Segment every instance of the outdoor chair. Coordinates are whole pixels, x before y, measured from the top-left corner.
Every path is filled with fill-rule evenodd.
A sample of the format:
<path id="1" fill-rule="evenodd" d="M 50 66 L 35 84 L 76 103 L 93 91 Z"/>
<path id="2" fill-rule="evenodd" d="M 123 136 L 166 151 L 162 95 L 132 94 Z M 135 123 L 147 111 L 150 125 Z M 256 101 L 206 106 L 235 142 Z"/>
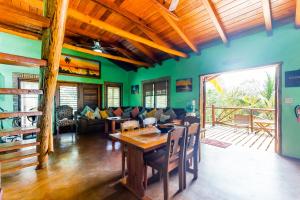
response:
<path id="1" fill-rule="evenodd" d="M 251 120 L 250 115 L 235 114 L 234 117 L 234 124 L 233 124 L 235 129 L 235 133 L 236 132 L 238 128 L 242 128 L 246 129 L 249 134 L 249 129 L 251 122 Z"/>

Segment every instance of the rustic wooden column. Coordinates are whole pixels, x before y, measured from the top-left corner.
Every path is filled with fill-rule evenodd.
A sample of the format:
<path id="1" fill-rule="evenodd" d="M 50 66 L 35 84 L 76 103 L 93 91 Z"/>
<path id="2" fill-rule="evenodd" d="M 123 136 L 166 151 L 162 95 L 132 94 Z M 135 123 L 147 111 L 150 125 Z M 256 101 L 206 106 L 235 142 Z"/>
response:
<path id="1" fill-rule="evenodd" d="M 38 141 L 40 142 L 40 146 L 38 147 L 38 151 L 40 154 L 38 158 L 39 164 L 37 167 L 38 169 L 43 168 L 46 166 L 48 158 L 48 153 L 53 151 L 52 123 L 52 113 L 55 93 L 61 53 L 64 38 L 66 18 L 67 18 L 67 12 L 69 0 L 44 0 L 44 16 L 51 20 L 51 24 L 49 28 L 43 30 L 42 41 L 42 59 L 47 60 L 48 66 L 40 69 L 40 88 L 44 90 L 44 94 L 40 97 L 40 106 L 39 110 L 43 112 L 43 114 L 40 119 L 38 125 L 40 128 L 40 133 L 38 136 Z"/>

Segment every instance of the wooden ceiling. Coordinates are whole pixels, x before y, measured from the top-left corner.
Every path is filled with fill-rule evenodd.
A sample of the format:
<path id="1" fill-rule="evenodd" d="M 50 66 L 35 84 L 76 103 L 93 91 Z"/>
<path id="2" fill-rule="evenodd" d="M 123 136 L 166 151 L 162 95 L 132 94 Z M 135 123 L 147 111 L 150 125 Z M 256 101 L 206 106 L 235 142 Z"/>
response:
<path id="1" fill-rule="evenodd" d="M 271 32 L 274 21 L 295 17 L 295 24 L 300 26 L 299 2 L 296 7 L 296 0 L 180 0 L 177 9 L 173 12 L 168 11 L 171 0 L 70 0 L 65 39 L 65 43 L 76 45 L 78 51 L 82 48 L 88 49 L 92 47 L 94 41 L 99 41 L 104 50 L 103 54 L 108 54 L 134 61 L 135 62 L 127 62 L 120 59 L 116 61 L 118 65 L 128 70 L 135 69 L 143 65 L 148 67 L 169 58 L 186 57 L 188 52 L 199 52 L 204 44 L 217 40 L 228 43 L 231 36 L 261 26 L 265 26 L 267 32 Z M 42 14 L 42 0 L 0 0 L 0 11 L 7 14 L 0 16 L 0 31 L 15 31 L 31 37 L 40 37 L 41 29 L 50 23 L 46 18 L 39 18 Z M 19 13 L 23 13 L 21 19 Z"/>

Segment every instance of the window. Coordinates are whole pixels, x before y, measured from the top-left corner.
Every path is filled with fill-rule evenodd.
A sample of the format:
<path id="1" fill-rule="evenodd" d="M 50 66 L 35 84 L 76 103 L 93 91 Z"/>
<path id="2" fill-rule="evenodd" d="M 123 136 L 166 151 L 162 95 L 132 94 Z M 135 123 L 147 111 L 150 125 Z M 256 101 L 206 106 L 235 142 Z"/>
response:
<path id="1" fill-rule="evenodd" d="M 32 110 L 36 111 L 38 107 L 38 95 L 36 94 L 28 94 L 24 95 L 20 95 L 20 107 L 21 111 L 32 111 Z M 39 88 L 39 84 L 37 81 L 31 80 L 20 80 L 19 84 L 19 88 L 24 89 L 37 89 Z M 29 127 L 33 125 L 31 121 L 26 117 L 21 117 L 21 125 L 24 127 Z"/>
<path id="2" fill-rule="evenodd" d="M 106 106 L 109 107 L 120 107 L 121 105 L 121 100 L 122 88 L 122 84 L 116 83 L 105 83 L 106 99 Z"/>
<path id="3" fill-rule="evenodd" d="M 73 112 L 77 111 L 78 105 L 78 87 L 76 84 L 72 85 L 66 84 L 60 84 L 59 87 L 59 105 L 67 105 L 73 108 Z"/>
<path id="4" fill-rule="evenodd" d="M 148 81 L 143 84 L 143 92 L 144 106 L 148 108 L 165 108 L 167 107 L 169 103 L 168 92 L 169 85 L 169 80 L 167 79 L 158 79 L 160 80 L 149 81 L 151 82 Z"/>

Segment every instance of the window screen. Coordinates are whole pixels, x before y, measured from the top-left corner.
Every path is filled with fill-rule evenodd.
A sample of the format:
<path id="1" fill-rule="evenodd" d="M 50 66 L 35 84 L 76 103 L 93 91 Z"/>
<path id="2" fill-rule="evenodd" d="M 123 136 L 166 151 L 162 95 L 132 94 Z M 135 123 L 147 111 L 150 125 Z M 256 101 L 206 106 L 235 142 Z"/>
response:
<path id="1" fill-rule="evenodd" d="M 73 108 L 73 112 L 77 111 L 78 103 L 78 87 L 74 85 L 75 86 L 64 85 L 60 85 L 59 88 L 59 102 L 60 106 L 63 105 L 67 105 Z"/>
<path id="2" fill-rule="evenodd" d="M 107 107 L 120 107 L 120 101 L 121 103 L 120 95 L 121 91 L 120 87 L 112 86 L 107 86 Z"/>

